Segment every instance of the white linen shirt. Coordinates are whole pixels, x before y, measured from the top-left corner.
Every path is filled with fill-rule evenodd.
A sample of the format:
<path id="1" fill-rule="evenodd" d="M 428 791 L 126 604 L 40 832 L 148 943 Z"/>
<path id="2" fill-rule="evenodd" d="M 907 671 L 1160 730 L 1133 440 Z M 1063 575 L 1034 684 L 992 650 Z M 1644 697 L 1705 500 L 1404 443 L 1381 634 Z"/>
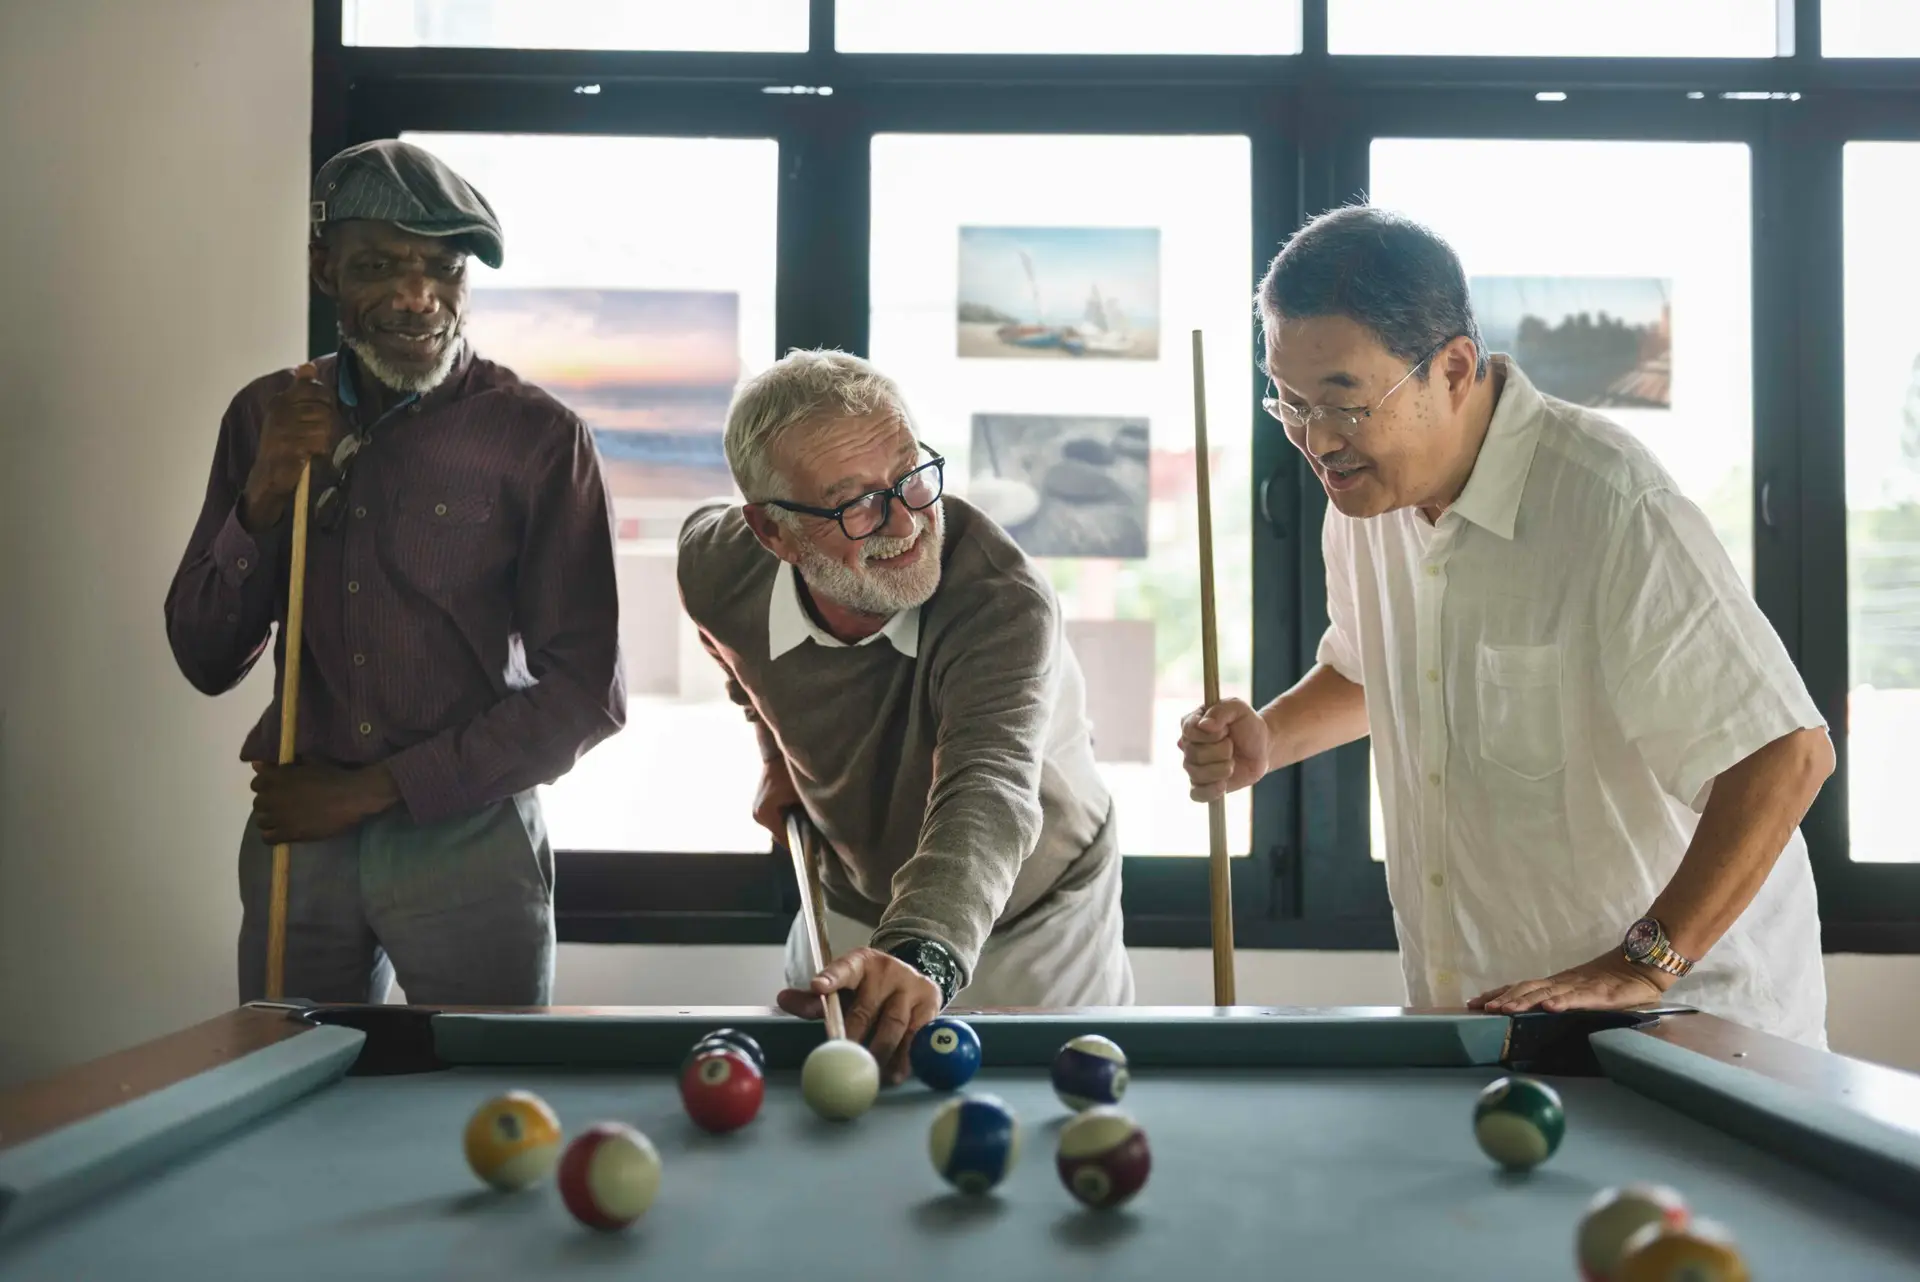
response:
<path id="1" fill-rule="evenodd" d="M 1701 510 L 1683 497 L 1647 448 L 1607 418 L 1540 394 L 1507 357 L 1494 358 L 1505 383 L 1475 467 L 1458 501 L 1433 524 L 1413 508 L 1358 520 L 1328 509 L 1323 530 L 1330 621 L 1317 657 L 1364 688 L 1385 824 L 1387 873 L 1409 997 L 1414 1006 L 1456 1006 L 1489 988 L 1558 972 L 1616 948 L 1679 867 L 1715 777 L 1774 740 L 1824 723 L 1776 634 L 1753 601 Z M 1804 840 L 1797 828 L 1750 907 L 1666 998 L 1815 1046 L 1825 1045 L 1825 991 L 1815 890 Z"/>

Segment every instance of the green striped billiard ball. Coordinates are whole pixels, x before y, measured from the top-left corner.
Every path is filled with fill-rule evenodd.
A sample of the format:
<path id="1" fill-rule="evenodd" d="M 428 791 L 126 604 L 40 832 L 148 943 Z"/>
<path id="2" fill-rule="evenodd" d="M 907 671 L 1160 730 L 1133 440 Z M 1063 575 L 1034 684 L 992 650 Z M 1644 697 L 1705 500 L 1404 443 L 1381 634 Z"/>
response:
<path id="1" fill-rule="evenodd" d="M 1548 1159 L 1556 1151 L 1564 1135 L 1565 1119 L 1561 1098 L 1549 1085 L 1535 1079 L 1515 1076 L 1499 1078 L 1480 1093 L 1474 1112 L 1474 1134 L 1482 1150 L 1503 1167 L 1514 1172 L 1528 1170 Z"/>

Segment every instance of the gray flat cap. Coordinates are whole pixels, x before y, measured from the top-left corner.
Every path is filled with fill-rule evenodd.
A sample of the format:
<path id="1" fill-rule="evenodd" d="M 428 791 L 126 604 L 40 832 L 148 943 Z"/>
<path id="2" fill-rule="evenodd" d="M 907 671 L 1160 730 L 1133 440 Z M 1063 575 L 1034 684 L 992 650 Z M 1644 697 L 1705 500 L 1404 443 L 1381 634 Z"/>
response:
<path id="1" fill-rule="evenodd" d="M 503 260 L 503 237 L 497 217 L 483 196 L 442 161 L 420 147 L 392 139 L 379 139 L 342 150 L 323 165 L 314 181 L 311 197 L 311 222 L 316 238 L 326 224 L 355 219 L 386 221 L 418 235 L 463 238 L 471 252 L 490 267 L 499 268 Z"/>

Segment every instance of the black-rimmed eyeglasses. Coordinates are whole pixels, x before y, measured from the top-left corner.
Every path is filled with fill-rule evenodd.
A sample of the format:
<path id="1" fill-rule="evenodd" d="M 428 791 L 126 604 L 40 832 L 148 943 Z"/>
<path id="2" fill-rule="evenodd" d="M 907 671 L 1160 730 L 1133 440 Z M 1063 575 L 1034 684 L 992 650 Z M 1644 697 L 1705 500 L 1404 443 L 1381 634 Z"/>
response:
<path id="1" fill-rule="evenodd" d="M 931 458 L 904 474 L 891 487 L 867 493 L 832 508 L 822 508 L 781 500 L 762 500 L 765 505 L 813 517 L 835 521 L 849 540 L 861 541 L 878 535 L 889 522 L 892 503 L 897 500 L 910 512 L 918 512 L 930 506 L 943 495 L 945 458 L 929 451 Z"/>

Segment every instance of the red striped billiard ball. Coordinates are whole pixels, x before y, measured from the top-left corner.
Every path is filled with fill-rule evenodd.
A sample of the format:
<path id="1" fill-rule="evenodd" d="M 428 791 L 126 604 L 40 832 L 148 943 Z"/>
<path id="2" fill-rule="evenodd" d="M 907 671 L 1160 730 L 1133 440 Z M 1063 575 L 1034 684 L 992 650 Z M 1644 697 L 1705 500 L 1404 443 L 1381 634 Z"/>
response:
<path id="1" fill-rule="evenodd" d="M 710 1048 L 693 1057 L 683 1071 L 680 1080 L 680 1092 L 686 1112 L 696 1124 L 711 1133 L 725 1133 L 744 1126 L 756 1116 L 764 1097 L 764 1080 L 760 1071 L 745 1054 L 731 1049 Z"/>
<path id="2" fill-rule="evenodd" d="M 618 1122 L 598 1122 L 571 1142 L 560 1162 L 557 1182 L 565 1205 L 579 1222 L 596 1230 L 613 1231 L 627 1227 L 645 1213 L 658 1193 L 661 1181 L 661 1159 L 653 1144 L 639 1131 Z"/>
<path id="3" fill-rule="evenodd" d="M 1096 1106 L 1079 1113 L 1062 1128 L 1057 1151 L 1057 1170 L 1062 1181 L 1076 1198 L 1094 1209 L 1116 1207 L 1131 1199 L 1147 1182 L 1152 1163 L 1146 1134 L 1128 1114 L 1114 1106 Z"/>

